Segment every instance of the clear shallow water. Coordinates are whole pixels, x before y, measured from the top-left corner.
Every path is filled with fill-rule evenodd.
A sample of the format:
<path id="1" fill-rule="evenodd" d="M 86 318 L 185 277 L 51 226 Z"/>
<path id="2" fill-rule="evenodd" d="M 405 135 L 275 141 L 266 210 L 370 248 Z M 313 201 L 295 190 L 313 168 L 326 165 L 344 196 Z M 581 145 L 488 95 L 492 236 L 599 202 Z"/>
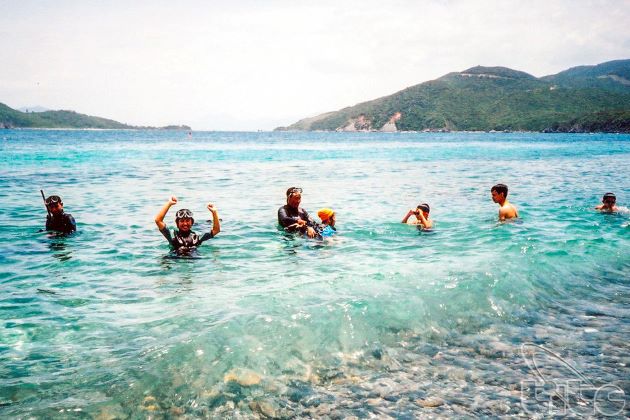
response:
<path id="1" fill-rule="evenodd" d="M 612 384 L 630 396 L 630 222 L 629 214 L 603 215 L 591 210 L 605 191 L 616 191 L 621 206 L 630 203 L 630 135 L 463 134 L 195 133 L 192 140 L 180 132 L 4 130 L 0 134 L 0 416 L 131 418 L 149 416 L 395 417 L 527 414 L 546 415 L 550 409 L 524 385 L 536 378 L 520 351 L 523 343 L 536 343 L 558 354 L 597 386 Z M 200 247 L 197 260 L 168 258 L 168 246 L 155 227 L 153 217 L 172 193 L 196 215 L 198 233 L 209 229 L 205 202 L 214 201 L 223 220 L 221 235 Z M 284 191 L 295 184 L 304 188 L 302 205 L 313 214 L 322 206 L 335 208 L 340 232 L 334 244 L 286 238 L 276 227 L 276 209 L 284 203 Z M 66 209 L 76 217 L 80 233 L 70 238 L 52 238 L 37 232 L 46 218 L 38 189 L 63 196 Z M 506 183 L 522 217 L 518 223 L 498 224 L 488 188 L 499 181 Z M 422 233 L 398 223 L 407 210 L 423 201 L 430 202 L 436 230 Z M 566 367 L 547 357 L 539 363 L 545 378 L 560 381 L 572 378 Z M 570 408 L 581 414 L 593 413 L 594 404 L 570 401 Z M 598 408 L 617 409 L 621 403 Z M 172 227 L 173 212 L 165 219 Z"/>

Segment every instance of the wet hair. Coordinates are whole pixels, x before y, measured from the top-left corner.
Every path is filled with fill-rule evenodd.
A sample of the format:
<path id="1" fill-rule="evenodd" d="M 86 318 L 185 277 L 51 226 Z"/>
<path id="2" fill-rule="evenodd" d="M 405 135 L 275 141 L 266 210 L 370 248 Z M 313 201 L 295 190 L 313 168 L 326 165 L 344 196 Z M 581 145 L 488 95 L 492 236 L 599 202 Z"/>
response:
<path id="1" fill-rule="evenodd" d="M 612 198 L 616 200 L 616 198 L 615 194 L 611 192 L 608 192 L 604 194 L 602 199 L 603 201 L 609 198 Z"/>
<path id="2" fill-rule="evenodd" d="M 424 203 L 417 205 L 417 209 L 421 210 L 428 213 L 430 212 L 430 208 L 429 204 L 425 203 Z"/>
<path id="3" fill-rule="evenodd" d="M 507 185 L 500 183 L 495 185 L 491 188 L 491 192 L 494 191 L 495 191 L 499 194 L 503 194 L 506 198 L 508 194 L 508 189 Z"/>

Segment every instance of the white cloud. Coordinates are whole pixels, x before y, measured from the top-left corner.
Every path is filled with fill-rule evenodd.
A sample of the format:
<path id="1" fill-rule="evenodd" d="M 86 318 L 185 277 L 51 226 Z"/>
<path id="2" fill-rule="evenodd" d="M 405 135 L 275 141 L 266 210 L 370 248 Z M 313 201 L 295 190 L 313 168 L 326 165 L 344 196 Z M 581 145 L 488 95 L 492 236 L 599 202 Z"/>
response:
<path id="1" fill-rule="evenodd" d="M 174 4 L 167 2 L 54 2 L 49 5 L 35 1 L 4 2 L 0 23 L 0 49 L 4 57 L 0 72 L 0 101 L 14 107 L 36 105 L 74 110 L 139 125 L 190 124 L 197 129 L 269 129 L 302 118 L 385 95 L 408 86 L 476 65 L 503 65 L 540 76 L 555 73 L 569 67 L 627 57 L 630 35 L 625 27 L 630 18 L 630 3 L 613 1 L 479 1 L 354 1 L 338 2 L 325 0 L 315 3 L 288 1 L 251 2 L 191 1 Z"/>

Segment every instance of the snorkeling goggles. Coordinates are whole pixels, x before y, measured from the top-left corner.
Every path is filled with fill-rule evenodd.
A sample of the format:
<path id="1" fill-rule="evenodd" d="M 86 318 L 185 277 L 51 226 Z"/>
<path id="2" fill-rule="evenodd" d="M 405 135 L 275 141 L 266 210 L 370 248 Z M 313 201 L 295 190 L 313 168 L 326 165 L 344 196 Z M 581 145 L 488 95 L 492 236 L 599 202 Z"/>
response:
<path id="1" fill-rule="evenodd" d="M 295 187 L 290 187 L 286 192 L 286 196 L 289 197 L 289 196 L 294 194 L 299 193 L 301 194 L 303 190 L 301 189 L 303 188 Z"/>
<path id="2" fill-rule="evenodd" d="M 181 219 L 191 219 L 193 224 L 194 222 L 193 213 L 188 209 L 181 209 L 176 212 L 175 219 L 176 222 L 180 220 Z"/>
<path id="3" fill-rule="evenodd" d="M 63 203 L 60 197 L 56 195 L 52 195 L 45 199 L 45 203 L 47 207 L 48 207 L 59 204 L 63 204 Z"/>

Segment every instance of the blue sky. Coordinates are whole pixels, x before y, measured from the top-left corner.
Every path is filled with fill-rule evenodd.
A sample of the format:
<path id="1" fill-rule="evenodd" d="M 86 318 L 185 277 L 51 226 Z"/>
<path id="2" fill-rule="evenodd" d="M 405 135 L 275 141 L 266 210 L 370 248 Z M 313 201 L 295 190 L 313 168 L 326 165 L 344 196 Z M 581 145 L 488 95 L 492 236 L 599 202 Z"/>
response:
<path id="1" fill-rule="evenodd" d="M 477 65 L 505 66 L 540 76 L 555 73 L 570 67 L 630 57 L 630 1 L 616 1 L 387 1 L 236 1 L 10 1 L 0 1 L 0 52 L 0 101 L 14 108 L 39 105 L 52 109 L 69 109 L 137 125 L 189 124 L 195 129 L 236 130 L 271 129 L 297 120 L 386 95 L 415 84 Z"/>

